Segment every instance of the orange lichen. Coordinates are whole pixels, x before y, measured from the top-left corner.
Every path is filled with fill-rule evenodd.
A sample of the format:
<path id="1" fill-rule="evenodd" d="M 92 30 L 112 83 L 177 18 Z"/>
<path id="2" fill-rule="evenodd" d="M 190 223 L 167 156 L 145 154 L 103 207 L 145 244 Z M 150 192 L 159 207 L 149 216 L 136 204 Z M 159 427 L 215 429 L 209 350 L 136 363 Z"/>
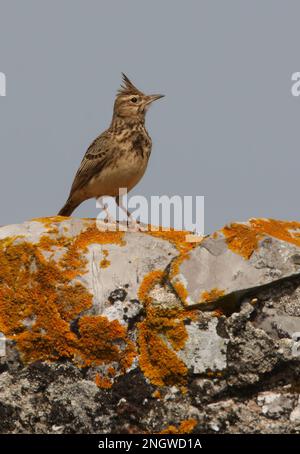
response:
<path id="1" fill-rule="evenodd" d="M 62 216 L 61 216 L 57 215 L 59 216 L 45 217 L 40 217 L 31 219 L 31 221 L 34 221 L 39 222 L 43 224 L 47 227 L 52 227 L 55 222 L 59 223 L 68 219 L 70 218 Z"/>
<path id="2" fill-rule="evenodd" d="M 263 238 L 263 235 L 250 227 L 246 225 L 238 224 L 231 224 L 230 226 L 226 226 L 221 230 L 225 236 L 228 247 L 234 252 L 241 255 L 246 259 L 249 259 L 253 252 L 258 246 L 259 240 Z"/>
<path id="3" fill-rule="evenodd" d="M 156 284 L 161 281 L 164 274 L 161 270 L 155 270 L 144 277 L 138 293 L 140 301 L 145 304 L 146 316 L 144 320 L 138 324 L 139 364 L 146 377 L 155 385 L 160 386 L 171 384 L 185 384 L 187 372 L 187 368 L 181 359 L 177 356 L 176 352 L 184 347 L 187 337 L 187 332 L 184 324 L 184 320 L 187 316 L 183 311 L 177 308 L 163 308 L 152 304 L 152 300 L 150 293 Z"/>
<path id="4" fill-rule="evenodd" d="M 169 277 L 172 278 L 178 274 L 179 272 L 180 265 L 186 260 L 187 260 L 191 257 L 190 256 L 189 252 L 184 252 L 186 253 L 182 253 L 176 257 L 175 258 L 171 263 L 170 271 L 169 273 Z"/>
<path id="5" fill-rule="evenodd" d="M 162 395 L 161 397 L 161 392 L 159 390 L 155 390 L 152 394 L 152 397 L 156 399 L 161 399 Z"/>
<path id="6" fill-rule="evenodd" d="M 190 255 L 189 253 L 196 247 L 199 245 L 199 242 L 193 242 L 193 243 L 186 241 L 186 237 L 191 232 L 185 231 L 178 231 L 173 229 L 165 231 L 160 227 L 158 231 L 155 230 L 147 232 L 149 235 L 156 237 L 166 240 L 173 244 L 179 252 L 179 256 L 175 257 L 171 264 L 169 272 L 169 279 L 171 279 L 179 273 L 179 269 L 182 262 L 189 259 Z M 181 301 L 185 303 L 188 297 L 188 292 L 184 285 L 181 282 L 177 281 L 172 283 L 173 287 Z"/>
<path id="7" fill-rule="evenodd" d="M 113 384 L 111 380 L 110 381 L 107 377 L 103 377 L 101 374 L 97 373 L 95 378 L 95 382 L 98 387 L 104 389 L 109 389 L 111 388 Z"/>
<path id="8" fill-rule="evenodd" d="M 83 251 L 85 251 L 89 245 L 94 243 L 99 244 L 116 244 L 122 246 L 125 244 L 124 238 L 124 232 L 120 231 L 102 231 L 97 228 L 97 224 L 96 222 L 91 225 L 79 235 L 75 238 L 74 245 L 75 249 L 80 249 Z"/>
<path id="9" fill-rule="evenodd" d="M 140 352 L 139 361 L 140 366 L 146 377 L 150 380 L 152 384 L 159 386 L 171 385 L 185 383 L 187 369 L 184 363 L 177 357 L 176 353 L 169 348 L 157 332 L 151 330 L 153 327 L 146 321 L 139 323 L 139 331 L 138 340 Z"/>
<path id="10" fill-rule="evenodd" d="M 200 303 L 207 302 L 207 303 L 210 302 L 214 301 L 223 296 L 224 296 L 225 292 L 226 291 L 216 288 L 214 288 L 209 291 L 205 291 L 201 293 L 200 302 Z"/>
<path id="11" fill-rule="evenodd" d="M 189 295 L 187 290 L 183 283 L 178 281 L 176 281 L 173 283 L 173 287 L 181 301 L 184 303 L 186 303 Z"/>
<path id="12" fill-rule="evenodd" d="M 103 232 L 98 230 L 96 222 L 94 222 L 85 230 L 78 235 L 72 242 L 67 251 L 63 260 L 65 268 L 68 273 L 68 277 L 71 279 L 78 275 L 78 270 L 82 264 L 82 254 L 87 252 L 88 246 L 92 244 L 116 244 L 120 246 L 124 246 L 125 242 L 123 238 L 125 232 L 118 232 L 120 231 L 113 232 L 107 231 Z"/>
<path id="13" fill-rule="evenodd" d="M 173 278 L 172 284 L 173 287 L 178 296 L 183 304 L 187 303 L 188 293 L 188 292 L 184 284 L 179 280 L 174 278 L 176 276 L 180 273 L 180 265 L 184 262 L 182 261 L 188 260 L 190 257 L 189 251 L 181 254 L 174 259 L 171 263 L 170 269 L 169 272 L 169 279 L 172 280 Z"/>
<path id="14" fill-rule="evenodd" d="M 103 268 L 107 268 L 111 263 L 107 258 L 109 254 L 109 251 L 105 249 L 103 249 L 103 258 L 100 262 L 100 267 Z"/>
<path id="15" fill-rule="evenodd" d="M 106 232 L 99 234 L 91 225 L 87 230 L 81 233 L 74 239 L 62 236 L 55 239 L 50 235 L 43 235 L 38 243 L 33 244 L 24 240 L 0 240 L 0 330 L 9 338 L 13 338 L 25 363 L 40 360 L 56 360 L 60 358 L 66 358 L 83 367 L 114 363 L 118 363 L 120 371 L 124 372 L 131 364 L 136 354 L 133 342 L 128 339 L 126 329 L 117 320 L 109 321 L 106 317 L 85 315 L 80 317 L 81 313 L 92 307 L 92 296 L 76 278 L 85 272 L 86 260 L 83 255 L 89 245 L 93 243 L 106 244 L 110 242 L 123 245 L 122 234 L 112 235 Z M 51 257 L 45 258 L 44 251 L 52 251 L 56 246 L 61 248 L 62 256 L 56 261 Z M 78 320 L 78 328 L 76 332 L 72 330 L 72 322 Z"/>
<path id="16" fill-rule="evenodd" d="M 110 366 L 109 368 L 108 366 L 107 372 L 109 376 L 114 377 L 116 375 L 116 371 L 114 367 Z"/>
<path id="17" fill-rule="evenodd" d="M 197 421 L 195 419 L 191 418 L 180 423 L 179 427 L 177 427 L 173 425 L 168 426 L 168 427 L 160 432 L 158 433 L 163 434 L 188 434 L 192 432 L 196 426 L 197 425 Z"/>
<path id="18" fill-rule="evenodd" d="M 157 284 L 163 279 L 164 275 L 164 271 L 160 270 L 155 270 L 145 275 L 138 291 L 138 299 L 142 302 L 146 304 L 150 303 L 151 299 L 149 295 L 150 292 L 155 286 Z"/>
<path id="19" fill-rule="evenodd" d="M 299 247 L 300 245 L 300 222 L 292 221 L 283 221 L 271 219 L 253 219 L 249 221 L 252 227 L 252 228 L 283 241 L 291 243 Z"/>
<path id="20" fill-rule="evenodd" d="M 66 237 L 64 236 L 60 236 L 59 238 L 51 236 L 47 234 L 40 237 L 38 245 L 40 249 L 48 251 L 52 251 L 59 246 L 60 247 L 68 247 L 72 242 L 71 238 Z"/>
<path id="21" fill-rule="evenodd" d="M 183 348 L 188 337 L 186 329 L 184 324 L 182 320 L 177 320 L 179 321 L 174 323 L 170 323 L 166 332 L 166 336 L 168 340 L 171 344 L 174 350 L 177 351 L 181 350 Z M 166 322 L 165 325 L 166 327 Z"/>
<path id="22" fill-rule="evenodd" d="M 225 236 L 229 248 L 234 252 L 241 255 L 246 259 L 250 258 L 254 250 L 258 248 L 259 241 L 265 236 L 270 236 L 295 245 L 299 247 L 300 245 L 300 223 L 295 221 L 283 221 L 271 219 L 251 219 L 248 224 L 243 224 L 233 223 L 228 226 L 226 226 L 221 230 Z"/>
<path id="23" fill-rule="evenodd" d="M 220 371 L 212 371 L 208 369 L 206 371 L 206 376 L 209 378 L 221 378 L 223 375 L 224 374 Z"/>
<path id="24" fill-rule="evenodd" d="M 219 308 L 215 309 L 212 313 L 212 316 L 219 318 L 220 317 L 224 315 L 225 315 L 225 313 L 223 309 Z"/>
<path id="25" fill-rule="evenodd" d="M 79 321 L 79 330 L 81 337 L 77 345 L 80 361 L 83 361 L 83 366 L 93 366 L 113 362 L 118 362 L 123 373 L 131 365 L 135 355 L 135 350 L 133 342 L 126 338 L 127 332 L 126 328 L 119 323 L 118 320 L 109 321 L 106 317 L 100 316 L 82 316 Z"/>
<path id="26" fill-rule="evenodd" d="M 58 228 L 57 224 L 67 219 L 61 216 L 54 216 L 52 217 L 46 217 L 34 218 L 30 220 L 32 221 L 39 222 L 43 224 L 48 234 L 57 234 L 58 232 Z"/>

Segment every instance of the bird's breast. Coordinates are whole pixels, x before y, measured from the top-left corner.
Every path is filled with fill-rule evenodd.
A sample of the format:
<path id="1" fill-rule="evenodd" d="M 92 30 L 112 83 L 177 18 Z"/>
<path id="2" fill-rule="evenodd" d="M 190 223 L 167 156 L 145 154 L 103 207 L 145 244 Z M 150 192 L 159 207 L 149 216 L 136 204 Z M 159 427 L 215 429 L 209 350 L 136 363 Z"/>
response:
<path id="1" fill-rule="evenodd" d="M 124 140 L 123 146 L 118 147 L 109 161 L 99 174 L 94 176 L 89 183 L 87 188 L 89 197 L 99 197 L 103 195 L 117 196 L 119 193 L 119 188 L 127 188 L 128 192 L 138 183 L 144 174 L 147 166 L 151 150 L 151 144 L 146 147 L 141 148 L 133 142 L 126 143 Z"/>

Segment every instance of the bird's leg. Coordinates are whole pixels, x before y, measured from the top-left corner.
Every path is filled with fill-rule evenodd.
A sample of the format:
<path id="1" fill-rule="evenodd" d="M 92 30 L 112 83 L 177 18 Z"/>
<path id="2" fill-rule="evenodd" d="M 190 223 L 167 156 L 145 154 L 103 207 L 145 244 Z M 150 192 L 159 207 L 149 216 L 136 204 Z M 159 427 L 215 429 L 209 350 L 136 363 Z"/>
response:
<path id="1" fill-rule="evenodd" d="M 117 196 L 116 199 L 116 204 L 126 213 L 127 217 L 127 226 L 131 229 L 129 230 L 138 231 L 142 230 L 140 224 L 131 214 L 123 204 L 122 201 L 122 196 Z"/>
<path id="2" fill-rule="evenodd" d="M 97 200 L 98 207 L 105 212 L 106 216 L 106 219 L 105 217 L 104 222 L 109 223 L 113 223 L 115 222 L 111 215 L 110 215 L 107 204 L 105 204 L 103 203 L 103 199 L 102 197 L 98 197 Z"/>

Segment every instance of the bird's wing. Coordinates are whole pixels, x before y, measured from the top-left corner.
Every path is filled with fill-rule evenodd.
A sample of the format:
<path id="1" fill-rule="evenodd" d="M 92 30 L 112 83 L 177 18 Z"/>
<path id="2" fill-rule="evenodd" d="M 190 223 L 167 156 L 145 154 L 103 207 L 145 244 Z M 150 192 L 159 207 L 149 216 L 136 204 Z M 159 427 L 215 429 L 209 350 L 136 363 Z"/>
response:
<path id="1" fill-rule="evenodd" d="M 99 174 L 102 170 L 113 157 L 113 152 L 111 140 L 111 134 L 107 131 L 106 131 L 95 139 L 93 143 L 88 148 L 82 160 L 79 168 L 75 176 L 71 189 L 69 198 L 77 191 L 84 187 L 91 179 L 94 175 Z"/>

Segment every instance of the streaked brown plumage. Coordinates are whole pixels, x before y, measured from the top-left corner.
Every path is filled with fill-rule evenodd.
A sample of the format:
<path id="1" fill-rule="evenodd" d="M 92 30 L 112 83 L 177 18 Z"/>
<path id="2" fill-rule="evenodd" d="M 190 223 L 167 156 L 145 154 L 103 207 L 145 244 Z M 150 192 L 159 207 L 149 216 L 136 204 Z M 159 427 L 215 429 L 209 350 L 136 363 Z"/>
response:
<path id="1" fill-rule="evenodd" d="M 164 95 L 145 95 L 132 84 L 125 74 L 123 74 L 123 84 L 117 94 L 115 102 L 112 121 L 109 128 L 96 138 L 88 148 L 74 179 L 68 199 L 58 215 L 70 216 L 77 206 L 89 198 L 98 198 L 104 196 L 111 196 L 116 197 L 118 202 L 119 188 L 127 188 L 128 192 L 139 182 L 146 170 L 151 151 L 152 142 L 145 127 L 145 115 L 148 107 L 155 100 L 159 99 Z"/>

